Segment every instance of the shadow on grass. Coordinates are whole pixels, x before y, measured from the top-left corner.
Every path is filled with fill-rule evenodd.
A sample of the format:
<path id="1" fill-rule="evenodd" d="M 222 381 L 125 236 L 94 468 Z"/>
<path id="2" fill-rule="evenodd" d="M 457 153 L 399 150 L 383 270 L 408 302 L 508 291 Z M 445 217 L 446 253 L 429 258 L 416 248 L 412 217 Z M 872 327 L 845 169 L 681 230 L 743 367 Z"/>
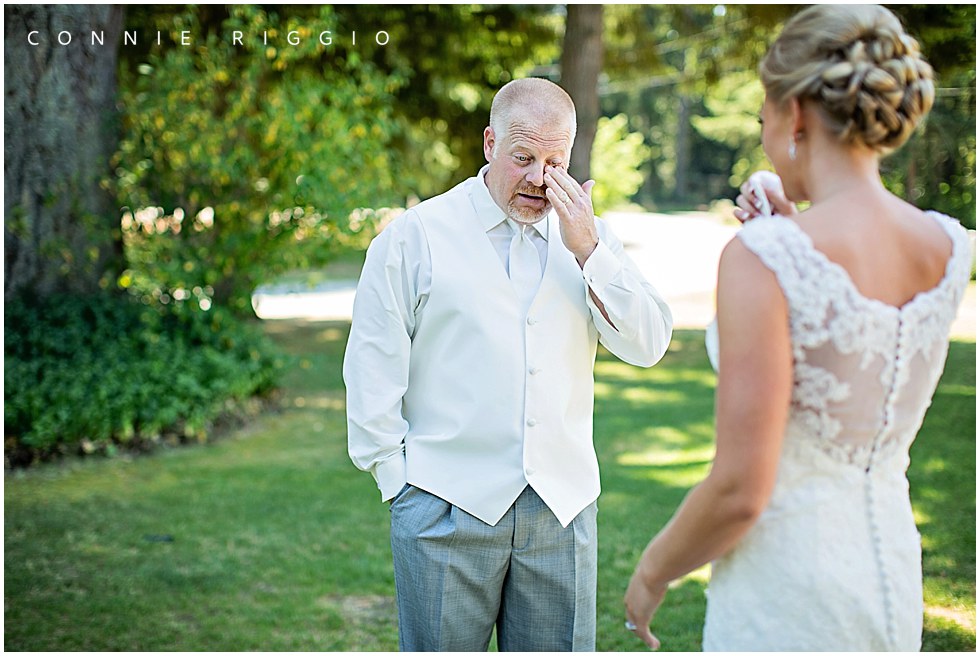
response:
<path id="1" fill-rule="evenodd" d="M 714 433 L 713 429 L 715 374 L 710 367 L 703 346 L 704 331 L 677 330 L 665 358 L 653 368 L 643 369 L 624 364 L 601 349 L 597 359 L 594 431 L 601 471 L 603 492 L 599 500 L 599 558 L 597 650 L 604 651 L 646 651 L 645 645 L 624 629 L 622 597 L 639 556 L 651 537 L 667 522 L 690 488 L 706 475 L 713 453 Z M 667 651 L 691 651 L 700 649 L 705 602 L 705 572 L 701 570 L 672 588 L 654 623 L 654 631 Z"/>
<path id="2" fill-rule="evenodd" d="M 956 620 L 934 617 L 927 614 L 924 622 L 921 652 L 976 652 L 976 638 L 975 631 L 966 628 Z"/>
<path id="3" fill-rule="evenodd" d="M 269 321 L 263 327 L 299 364 L 284 380 L 284 410 L 265 415 L 224 441 L 141 458 L 83 462 L 7 476 L 5 483 L 5 649 L 19 651 L 389 651 L 397 648 L 387 511 L 370 476 L 354 469 L 347 455 L 341 362 L 349 329 L 347 322 Z M 715 379 L 704 354 L 702 331 L 678 331 L 663 362 L 650 369 L 631 368 L 601 350 L 596 367 L 595 440 L 603 478 L 599 517 L 598 647 L 599 651 L 645 651 L 644 646 L 623 628 L 622 596 L 640 553 L 688 492 L 707 472 L 713 449 L 713 403 Z M 927 614 L 925 649 L 975 649 L 975 343 L 953 343 L 948 369 L 913 452 L 912 494 L 923 535 Z M 701 569 L 672 589 L 653 627 L 667 650 L 690 651 L 700 649 L 706 572 Z"/>

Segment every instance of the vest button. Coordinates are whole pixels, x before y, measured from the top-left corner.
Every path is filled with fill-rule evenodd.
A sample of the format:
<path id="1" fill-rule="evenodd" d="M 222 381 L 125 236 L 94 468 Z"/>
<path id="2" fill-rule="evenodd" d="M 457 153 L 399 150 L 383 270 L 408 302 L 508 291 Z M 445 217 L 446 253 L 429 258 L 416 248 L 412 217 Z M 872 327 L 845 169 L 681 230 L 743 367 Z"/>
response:
<path id="1" fill-rule="evenodd" d="M 531 418 L 526 421 L 526 422 L 529 427 L 533 427 L 536 426 L 538 422 L 535 419 Z"/>
<path id="2" fill-rule="evenodd" d="M 526 477 L 530 477 L 534 475 L 536 470 L 531 467 L 527 467 L 529 468 L 526 468 L 525 473 Z"/>
<path id="3" fill-rule="evenodd" d="M 529 316 L 527 319 L 527 324 L 530 325 L 534 325 L 537 321 L 533 318 Z"/>
<path id="4" fill-rule="evenodd" d="M 535 367 L 530 367 L 528 371 L 529 375 L 535 375 L 541 370 Z"/>

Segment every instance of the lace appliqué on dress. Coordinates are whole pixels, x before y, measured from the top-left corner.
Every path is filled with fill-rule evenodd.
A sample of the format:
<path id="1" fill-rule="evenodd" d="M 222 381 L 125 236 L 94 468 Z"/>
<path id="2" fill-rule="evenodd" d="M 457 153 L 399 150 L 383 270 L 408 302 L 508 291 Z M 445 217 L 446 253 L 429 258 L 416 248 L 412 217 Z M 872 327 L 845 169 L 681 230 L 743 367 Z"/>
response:
<path id="1" fill-rule="evenodd" d="M 704 634 L 704 649 L 731 651 L 918 651 L 921 646 L 922 602 L 921 548 L 907 482 L 908 452 L 936 388 L 945 361 L 949 329 L 969 278 L 971 260 L 968 235 L 953 219 L 930 213 L 949 235 L 954 247 L 942 281 L 899 308 L 862 296 L 845 270 L 817 250 L 808 236 L 793 220 L 781 217 L 753 219 L 742 228 L 738 237 L 776 276 L 788 304 L 794 383 L 777 476 L 768 507 L 757 522 L 732 550 L 713 564 Z"/>
<path id="2" fill-rule="evenodd" d="M 779 216 L 759 218 L 745 224 L 737 236 L 776 276 L 787 300 L 794 362 L 794 385 L 789 422 L 807 427 L 803 434 L 815 439 L 820 449 L 837 460 L 863 465 L 875 445 L 850 443 L 839 439 L 842 427 L 831 406 L 849 400 L 853 386 L 841 381 L 841 375 L 851 377 L 854 372 L 839 362 L 853 356 L 859 369 L 876 375 L 878 390 L 861 389 L 863 395 L 886 399 L 894 389 L 904 384 L 910 375 L 907 361 L 917 354 L 934 363 L 935 348 L 945 346 L 949 326 L 959 304 L 963 286 L 956 283 L 969 271 L 969 258 L 963 255 L 965 232 L 954 219 L 929 212 L 946 230 L 954 244 L 944 280 L 936 287 L 920 294 L 901 309 L 861 295 L 844 269 L 815 248 L 808 235 L 792 220 Z M 884 423 L 890 414 L 887 410 L 880 417 Z"/>
<path id="3" fill-rule="evenodd" d="M 793 401 L 797 410 L 795 418 L 809 429 L 809 433 L 821 439 L 832 440 L 838 435 L 841 429 L 841 422 L 831 416 L 828 411 L 829 402 L 834 401 L 838 402 L 846 400 L 850 393 L 850 386 L 840 381 L 827 370 L 804 363 L 796 364 L 793 397 Z"/>

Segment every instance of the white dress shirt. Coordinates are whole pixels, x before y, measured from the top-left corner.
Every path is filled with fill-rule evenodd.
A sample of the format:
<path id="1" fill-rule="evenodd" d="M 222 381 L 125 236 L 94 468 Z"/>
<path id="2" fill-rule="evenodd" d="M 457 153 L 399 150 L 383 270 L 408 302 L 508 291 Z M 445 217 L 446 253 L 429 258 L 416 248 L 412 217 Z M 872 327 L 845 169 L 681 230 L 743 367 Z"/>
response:
<path id="1" fill-rule="evenodd" d="M 483 169 L 479 175 L 401 215 L 372 242 L 358 286 L 353 322 L 343 369 L 348 392 L 349 453 L 356 466 L 375 475 L 384 500 L 392 499 L 407 481 L 437 495 L 493 525 L 526 485 L 531 484 L 564 525 L 598 496 L 598 471 L 591 440 L 592 374 L 597 340 L 624 361 L 642 366 L 652 366 L 665 353 L 673 327 L 670 311 L 654 288 L 641 275 L 605 223 L 596 219 L 600 242 L 582 269 L 561 241 L 556 213 L 552 212 L 529 232 L 541 258 L 543 279 L 529 311 L 520 310 L 506 274 L 513 229 L 484 184 Z M 608 323 L 587 292 L 591 289 L 601 301 L 613 325 Z"/>

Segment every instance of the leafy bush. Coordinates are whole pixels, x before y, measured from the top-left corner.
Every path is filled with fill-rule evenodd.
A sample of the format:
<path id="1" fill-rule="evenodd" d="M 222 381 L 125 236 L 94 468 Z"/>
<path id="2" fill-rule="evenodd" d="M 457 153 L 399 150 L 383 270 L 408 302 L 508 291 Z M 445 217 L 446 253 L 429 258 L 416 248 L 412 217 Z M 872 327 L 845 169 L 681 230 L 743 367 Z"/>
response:
<path id="1" fill-rule="evenodd" d="M 154 48 L 134 72 L 122 68 L 120 85 L 124 135 L 114 163 L 116 193 L 125 208 L 122 225 L 129 268 L 118 283 L 137 294 L 176 298 L 193 293 L 192 303 L 230 307 L 237 315 L 252 316 L 250 296 L 257 285 L 292 269 L 321 266 L 346 248 L 365 246 L 373 214 L 370 209 L 399 203 L 396 193 L 403 166 L 392 144 L 402 129 L 393 115 L 394 93 L 404 81 L 355 56 L 340 58 L 318 36 L 337 28 L 332 8 L 323 5 L 305 19 L 252 5 L 233 5 L 219 32 L 208 33 L 198 47 Z M 186 7 L 172 18 L 175 25 L 196 35 L 206 32 L 198 8 Z M 224 37 L 236 32 L 246 35 L 241 46 Z M 265 32 L 276 41 L 264 45 Z"/>
<path id="2" fill-rule="evenodd" d="M 644 176 L 640 169 L 642 165 L 650 156 L 650 148 L 643 143 L 643 134 L 629 131 L 628 118 L 624 113 L 609 118 L 604 116 L 598 120 L 597 130 L 592 150 L 591 173 L 596 182 L 592 198 L 596 213 L 600 214 L 626 204 L 642 185 Z"/>
<path id="3" fill-rule="evenodd" d="M 113 451 L 118 443 L 150 444 L 167 435 L 204 441 L 212 421 L 254 396 L 272 392 L 288 362 L 260 332 L 220 309 L 204 312 L 145 305 L 128 296 L 101 295 L 97 296 L 57 296 L 46 299 L 11 299 L 6 303 L 4 340 L 5 368 L 4 407 L 5 447 L 8 463 L 17 464 L 69 449 Z"/>

